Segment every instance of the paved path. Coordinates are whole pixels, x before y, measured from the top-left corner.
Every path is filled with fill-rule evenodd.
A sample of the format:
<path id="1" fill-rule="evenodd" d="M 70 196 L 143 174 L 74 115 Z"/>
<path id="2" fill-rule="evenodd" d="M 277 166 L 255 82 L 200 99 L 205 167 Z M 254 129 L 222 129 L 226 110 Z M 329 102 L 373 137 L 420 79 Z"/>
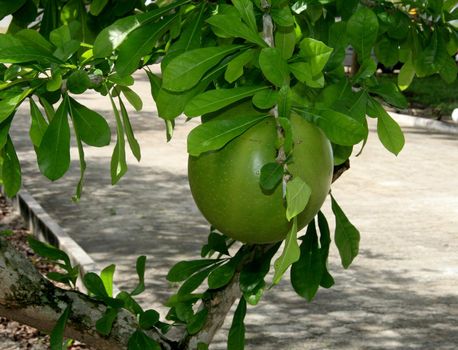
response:
<path id="1" fill-rule="evenodd" d="M 331 249 L 330 269 L 336 280 L 336 286 L 329 290 L 320 290 L 315 301 L 310 304 L 295 296 L 287 280 L 271 291 L 257 308 L 250 309 L 247 319 L 247 349 L 412 349 L 439 350 L 456 349 L 458 342 L 458 141 L 456 136 L 430 133 L 405 127 L 407 145 L 398 159 L 384 150 L 373 131 L 363 155 L 352 160 L 352 168 L 333 186 L 333 193 L 362 234 L 360 255 L 347 272 L 340 266 L 336 248 Z M 149 258 L 147 274 L 148 294 L 142 301 L 160 307 L 173 290 L 164 277 L 168 269 L 178 260 L 196 258 L 207 235 L 208 226 L 197 210 L 191 198 L 186 177 L 186 134 L 196 123 L 179 121 L 174 140 L 166 144 L 162 121 L 158 120 L 146 81 L 139 81 L 135 88 L 144 98 L 145 109 L 133 116 L 133 125 L 142 148 L 143 158 L 140 164 L 130 157 L 128 175 L 115 187 L 111 187 L 109 176 L 110 150 L 87 149 L 88 170 L 84 196 L 79 204 L 72 203 L 71 197 L 79 175 L 75 147 L 72 171 L 62 180 L 52 184 L 37 173 L 33 151 L 24 137 L 27 132 L 26 111 L 22 111 L 16 122 L 14 141 L 19 148 L 24 170 L 24 185 L 45 208 L 102 267 L 116 261 L 117 267 L 116 281 L 120 287 L 130 288 L 135 285 L 134 270 L 136 256 L 144 254 Z M 109 102 L 88 94 L 77 99 L 110 116 Z M 225 349 L 224 338 L 228 323 L 211 349 Z M 324 211 L 330 212 L 327 202 Z"/>

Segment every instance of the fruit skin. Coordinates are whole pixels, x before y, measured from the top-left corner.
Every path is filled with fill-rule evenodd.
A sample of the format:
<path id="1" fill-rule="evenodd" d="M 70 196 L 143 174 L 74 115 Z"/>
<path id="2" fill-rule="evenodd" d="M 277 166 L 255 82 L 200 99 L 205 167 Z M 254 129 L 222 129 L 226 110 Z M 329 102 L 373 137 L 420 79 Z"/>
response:
<path id="1" fill-rule="evenodd" d="M 293 223 L 287 221 L 281 183 L 272 193 L 264 193 L 259 184 L 260 170 L 264 164 L 275 161 L 277 134 L 274 117 L 269 117 L 254 126 L 219 150 L 205 153 L 197 157 L 190 156 L 188 162 L 188 176 L 192 194 L 198 207 L 206 219 L 221 232 L 234 239 L 247 243 L 263 244 L 283 240 Z M 298 229 L 305 227 L 319 211 L 329 191 L 332 179 L 333 167 L 332 145 L 319 129 L 296 114 L 292 114 L 291 119 L 294 140 L 293 163 L 288 165 L 289 172 L 294 176 L 299 176 L 311 187 L 312 193 L 306 208 L 298 217 Z"/>

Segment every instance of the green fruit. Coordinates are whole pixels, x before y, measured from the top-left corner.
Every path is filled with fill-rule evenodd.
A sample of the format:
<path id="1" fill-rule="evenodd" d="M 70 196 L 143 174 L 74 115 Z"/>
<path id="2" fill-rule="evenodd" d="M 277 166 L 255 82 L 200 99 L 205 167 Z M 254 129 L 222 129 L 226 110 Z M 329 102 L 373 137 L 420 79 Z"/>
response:
<path id="1" fill-rule="evenodd" d="M 292 224 L 287 219 L 281 184 L 271 193 L 267 193 L 262 190 L 259 183 L 260 170 L 264 164 L 275 161 L 277 151 L 275 147 L 277 140 L 276 124 L 273 117 L 260 122 L 216 152 L 208 152 L 197 157 L 189 156 L 188 173 L 190 186 L 195 202 L 206 219 L 221 232 L 232 238 L 243 242 L 260 244 L 274 242 L 284 239 Z M 311 197 L 305 209 L 298 217 L 298 229 L 303 228 L 310 222 L 320 209 L 330 189 L 333 170 L 333 161 L 331 144 L 321 131 L 316 127 L 294 113 L 291 117 L 294 144 L 293 161 L 288 168 L 293 177 L 300 176 L 312 189 Z"/>

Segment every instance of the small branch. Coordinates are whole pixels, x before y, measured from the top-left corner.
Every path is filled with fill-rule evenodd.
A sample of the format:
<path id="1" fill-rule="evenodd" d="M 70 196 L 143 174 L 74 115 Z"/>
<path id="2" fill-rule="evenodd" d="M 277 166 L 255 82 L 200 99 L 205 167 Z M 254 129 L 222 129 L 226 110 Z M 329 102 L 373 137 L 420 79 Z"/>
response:
<path id="1" fill-rule="evenodd" d="M 345 162 L 339 165 L 334 167 L 332 182 L 333 183 L 346 171 L 350 169 L 350 161 L 348 158 Z"/>
<path id="2" fill-rule="evenodd" d="M 96 321 L 102 317 L 106 309 L 104 305 L 79 292 L 60 289 L 41 276 L 29 260 L 14 249 L 5 239 L 0 237 L 0 315 L 35 328 L 46 333 L 50 333 L 54 327 L 58 319 L 67 305 L 71 304 L 71 313 L 65 331 L 65 337 L 79 340 L 99 350 L 117 350 L 126 349 L 130 335 L 136 331 L 138 327 L 136 317 L 124 310 L 120 311 L 109 336 L 105 337 L 96 332 Z M 163 349 L 170 350 L 174 349 L 174 343 L 165 338 L 158 330 L 151 330 L 146 333 L 158 342 Z"/>

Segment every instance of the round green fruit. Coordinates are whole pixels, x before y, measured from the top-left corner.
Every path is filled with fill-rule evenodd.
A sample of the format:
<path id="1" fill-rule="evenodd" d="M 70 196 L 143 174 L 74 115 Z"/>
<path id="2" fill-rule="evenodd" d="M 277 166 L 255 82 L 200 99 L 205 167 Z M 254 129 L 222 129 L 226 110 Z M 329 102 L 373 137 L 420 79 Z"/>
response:
<path id="1" fill-rule="evenodd" d="M 232 238 L 243 242 L 261 244 L 275 242 L 284 239 L 293 224 L 287 221 L 282 186 L 278 185 L 273 192 L 267 193 L 259 186 L 260 171 L 263 165 L 275 161 L 277 151 L 275 146 L 277 141 L 276 123 L 273 117 L 269 117 L 254 126 L 219 150 L 205 153 L 197 157 L 190 156 L 188 163 L 188 174 L 191 192 L 198 207 L 206 219 L 219 231 Z M 292 127 L 294 144 L 293 161 L 287 168 L 293 177 L 299 176 L 310 186 L 312 193 L 306 208 L 298 215 L 298 229 L 305 227 L 319 211 L 329 191 L 332 179 L 333 167 L 333 160 L 331 144 L 321 131 L 298 115 L 293 114 L 290 119 Z"/>

